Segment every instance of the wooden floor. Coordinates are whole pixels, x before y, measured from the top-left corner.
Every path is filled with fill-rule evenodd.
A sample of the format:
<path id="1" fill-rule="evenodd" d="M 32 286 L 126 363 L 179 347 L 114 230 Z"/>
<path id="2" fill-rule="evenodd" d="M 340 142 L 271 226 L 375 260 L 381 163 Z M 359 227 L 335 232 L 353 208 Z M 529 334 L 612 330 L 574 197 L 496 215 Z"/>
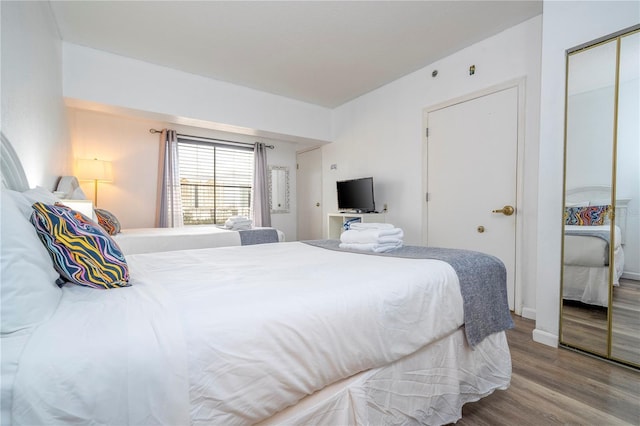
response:
<path id="1" fill-rule="evenodd" d="M 507 332 L 512 357 L 513 371 L 510 389 L 498 391 L 478 402 L 466 404 L 463 408 L 463 417 L 455 425 L 520 425 L 640 425 L 640 371 L 612 363 L 566 349 L 549 347 L 532 341 L 531 337 L 535 322 L 514 316 L 516 328 Z"/>
<path id="2" fill-rule="evenodd" d="M 612 317 L 612 358 L 625 360 L 629 363 L 640 365 L 640 281 L 627 279 L 620 279 L 620 285 L 613 288 Z M 582 304 L 577 302 L 565 301 L 563 307 L 563 318 L 562 341 L 567 344 L 605 356 L 607 352 L 607 337 L 608 333 L 607 320 L 607 308 Z"/>
<path id="3" fill-rule="evenodd" d="M 612 357 L 627 360 L 633 363 L 640 365 L 640 281 L 620 278 L 620 286 L 613 288 L 612 331 Z"/>

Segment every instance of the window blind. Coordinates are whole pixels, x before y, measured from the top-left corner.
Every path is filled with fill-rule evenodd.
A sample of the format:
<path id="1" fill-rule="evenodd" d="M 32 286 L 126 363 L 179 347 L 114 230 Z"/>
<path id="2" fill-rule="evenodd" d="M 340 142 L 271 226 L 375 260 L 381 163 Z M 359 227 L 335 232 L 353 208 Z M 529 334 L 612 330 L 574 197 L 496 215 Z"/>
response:
<path id="1" fill-rule="evenodd" d="M 250 216 L 253 173 L 253 150 L 226 146 L 209 143 L 188 141 L 179 139 L 178 144 L 178 150 L 184 224 L 223 224 L 229 217 L 239 215 Z"/>

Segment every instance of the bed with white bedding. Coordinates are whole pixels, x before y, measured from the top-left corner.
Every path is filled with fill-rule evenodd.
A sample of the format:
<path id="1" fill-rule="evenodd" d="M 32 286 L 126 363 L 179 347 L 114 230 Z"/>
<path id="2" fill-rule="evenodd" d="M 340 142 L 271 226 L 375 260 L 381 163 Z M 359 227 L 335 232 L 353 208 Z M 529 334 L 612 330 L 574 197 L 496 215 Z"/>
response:
<path id="1" fill-rule="evenodd" d="M 510 359 L 503 332 L 479 344 L 477 350 L 470 350 L 462 330 L 464 313 L 459 284 L 452 266 L 437 260 L 403 259 L 336 252 L 297 242 L 288 243 L 162 253 L 129 256 L 132 286 L 121 291 L 101 291 L 73 285 L 63 286 L 60 304 L 52 317 L 34 332 L 22 355 L 14 386 L 13 420 L 15 424 L 48 424 L 56 419 L 83 423 L 99 419 L 106 424 L 159 422 L 165 424 L 252 424 L 266 420 L 333 383 L 337 389 L 320 399 L 325 409 L 295 411 L 291 417 L 304 423 L 319 415 L 322 424 L 342 424 L 352 416 L 356 424 L 373 424 L 393 418 L 416 417 L 415 407 L 427 402 L 433 413 L 425 414 L 424 423 L 432 423 L 434 414 L 445 422 L 457 419 L 460 404 L 509 385 Z M 388 402 L 388 397 L 412 396 L 420 388 L 417 405 L 407 402 L 403 413 Z M 355 381 L 363 399 L 351 402 L 353 387 L 339 388 L 342 380 Z M 431 363 L 434 356 L 446 361 L 446 367 Z M 388 382 L 385 376 L 399 374 L 400 380 Z M 451 389 L 464 392 L 450 397 Z"/>
<path id="2" fill-rule="evenodd" d="M 504 266 L 497 259 L 482 254 L 454 253 L 456 261 L 350 253 L 298 242 L 200 249 L 128 255 L 129 287 L 103 290 L 67 283 L 60 288 L 55 284 L 56 274 L 46 250 L 25 215 L 31 201 L 24 193 L 2 189 L 2 424 L 345 424 L 450 423 L 460 418 L 462 405 L 509 386 L 512 364 L 504 330 L 509 327 Z M 475 306 L 478 299 L 484 299 L 484 306 Z"/>
<path id="3" fill-rule="evenodd" d="M 285 241 L 285 236 L 282 231 L 269 227 L 261 227 L 243 226 L 240 230 L 233 226 L 225 227 L 218 225 L 208 225 L 186 226 L 166 228 L 128 228 L 122 229 L 119 221 L 113 213 L 103 209 L 94 209 L 93 203 L 86 198 L 79 185 L 78 179 L 74 176 L 61 176 L 57 185 L 57 190 L 53 194 L 55 201 L 82 213 L 103 225 L 126 255 L 133 254 L 190 249 L 258 244 Z M 62 198 L 57 197 L 62 194 Z"/>
<path id="4" fill-rule="evenodd" d="M 113 237 L 125 254 L 134 254 L 202 248 L 247 245 L 259 243 L 285 241 L 284 232 L 271 228 L 254 228 L 246 230 L 233 230 L 214 225 L 200 225 L 196 226 L 186 226 L 174 228 L 135 228 L 123 229 Z"/>

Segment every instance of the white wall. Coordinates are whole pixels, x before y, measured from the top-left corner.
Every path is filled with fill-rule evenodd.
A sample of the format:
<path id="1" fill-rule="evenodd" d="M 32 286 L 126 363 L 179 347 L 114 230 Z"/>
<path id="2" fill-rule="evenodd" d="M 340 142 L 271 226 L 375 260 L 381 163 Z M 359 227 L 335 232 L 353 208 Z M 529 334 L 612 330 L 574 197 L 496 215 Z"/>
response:
<path id="1" fill-rule="evenodd" d="M 536 214 L 539 105 L 541 25 L 542 19 L 538 16 L 499 34 L 469 47 L 333 110 L 333 143 L 323 147 L 323 161 L 324 215 L 337 210 L 335 189 L 337 180 L 366 176 L 374 176 L 376 204 L 380 210 L 384 203 L 388 204 L 387 220 L 404 229 L 406 243 L 420 244 L 422 232 L 422 210 L 425 206 L 422 184 L 422 121 L 424 108 L 517 78 L 526 77 L 525 114 L 525 151 L 523 207 L 520 218 L 525 221 L 524 238 L 527 243 L 523 257 L 523 293 L 519 298 L 530 310 L 535 307 Z M 476 67 L 476 74 L 470 77 L 468 70 L 473 63 Z M 438 77 L 432 78 L 432 70 L 438 70 Z M 330 170 L 330 164 L 337 164 L 337 170 Z"/>
<path id="2" fill-rule="evenodd" d="M 68 43 L 63 43 L 64 97 L 137 110 L 205 121 L 222 125 L 325 141 L 330 140 L 330 110 L 326 108 L 211 79 Z"/>
<path id="3" fill-rule="evenodd" d="M 11 142 L 21 160 L 31 187 L 38 185 L 53 190 L 59 176 L 69 172 L 71 165 L 70 145 L 62 95 L 62 71 L 61 44 L 54 19 L 48 2 L 4 2 L 0 3 L 1 23 L 1 130 Z"/>
<path id="4" fill-rule="evenodd" d="M 275 150 L 268 150 L 268 165 L 286 166 L 295 172 L 295 144 L 253 137 L 226 134 L 222 132 L 127 116 L 122 116 L 101 112 L 69 108 L 69 120 L 73 145 L 73 158 L 97 158 L 113 162 L 114 181 L 110 183 L 99 183 L 98 192 L 98 205 L 116 214 L 124 228 L 155 227 L 159 149 L 159 134 L 150 134 L 149 129 L 172 128 L 183 134 L 232 140 L 251 143 L 259 141 L 275 145 Z M 292 197 L 292 208 L 289 214 L 273 214 L 272 224 L 285 233 L 287 240 L 296 240 L 295 173 L 290 173 Z M 88 198 L 93 198 L 94 190 L 92 182 L 80 182 Z"/>
<path id="5" fill-rule="evenodd" d="M 538 184 L 539 190 L 538 199 L 537 256 L 536 328 L 533 335 L 534 340 L 553 345 L 557 344 L 559 324 L 561 219 L 562 205 L 562 176 L 565 74 L 565 53 L 567 49 L 631 26 L 640 22 L 640 2 L 582 1 L 561 2 L 557 1 L 545 1 L 543 11 L 542 68 L 540 127 L 540 150 L 539 161 L 540 171 Z"/>

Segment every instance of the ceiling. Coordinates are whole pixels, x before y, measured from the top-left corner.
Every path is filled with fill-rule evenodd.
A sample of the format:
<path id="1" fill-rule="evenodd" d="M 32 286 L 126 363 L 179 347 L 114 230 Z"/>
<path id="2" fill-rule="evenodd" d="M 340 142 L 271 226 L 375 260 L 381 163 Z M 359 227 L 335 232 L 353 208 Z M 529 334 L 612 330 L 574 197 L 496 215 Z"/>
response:
<path id="1" fill-rule="evenodd" d="M 53 1 L 51 5 L 62 40 L 88 47 L 326 107 L 333 108 L 510 27 L 542 13 L 542 1 L 254 1 Z"/>

